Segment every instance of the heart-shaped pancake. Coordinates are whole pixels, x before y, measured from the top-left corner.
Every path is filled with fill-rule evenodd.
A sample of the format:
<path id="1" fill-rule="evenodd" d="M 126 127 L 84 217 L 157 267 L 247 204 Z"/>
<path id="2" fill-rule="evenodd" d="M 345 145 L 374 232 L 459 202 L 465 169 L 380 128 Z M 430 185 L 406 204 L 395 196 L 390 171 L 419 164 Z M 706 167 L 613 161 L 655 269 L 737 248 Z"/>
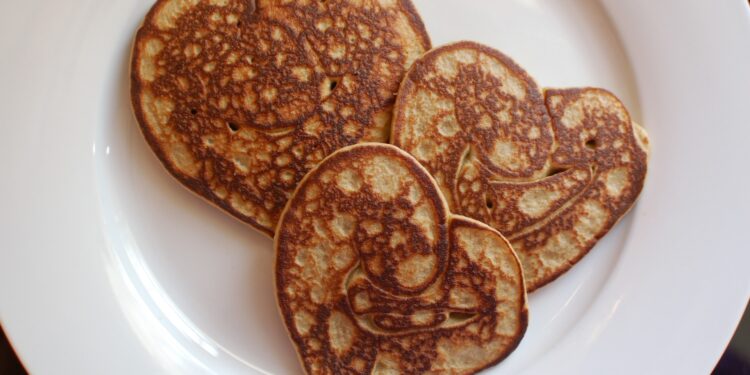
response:
<path id="1" fill-rule="evenodd" d="M 343 149 L 331 155 L 303 179 L 283 214 L 276 232 L 276 282 L 278 303 L 285 323 L 307 372 L 313 374 L 367 373 L 391 374 L 441 373 L 462 374 L 473 373 L 499 362 L 519 344 L 527 325 L 526 295 L 520 262 L 505 238 L 489 226 L 468 218 L 451 214 L 435 182 L 415 159 L 396 147 L 384 144 L 360 144 Z"/>
<path id="2" fill-rule="evenodd" d="M 143 133 L 151 147 L 171 174 L 194 192 L 242 220 L 270 235 L 288 198 L 306 172 L 335 150 L 354 143 L 370 141 L 387 141 L 395 94 L 405 71 L 430 45 L 425 29 L 410 0 L 159 0 L 148 14 L 136 37 L 132 60 L 132 103 Z"/>
<path id="3" fill-rule="evenodd" d="M 632 123 L 626 108 L 614 95 L 604 90 L 591 88 L 541 91 L 524 70 L 499 51 L 471 42 L 461 42 L 434 49 L 415 62 L 402 83 L 394 113 L 392 143 L 413 155 L 434 176 L 452 211 L 487 223 L 509 239 L 522 262 L 528 290 L 532 291 L 555 279 L 581 259 L 631 207 L 642 189 L 647 169 L 647 135 L 643 129 Z"/>

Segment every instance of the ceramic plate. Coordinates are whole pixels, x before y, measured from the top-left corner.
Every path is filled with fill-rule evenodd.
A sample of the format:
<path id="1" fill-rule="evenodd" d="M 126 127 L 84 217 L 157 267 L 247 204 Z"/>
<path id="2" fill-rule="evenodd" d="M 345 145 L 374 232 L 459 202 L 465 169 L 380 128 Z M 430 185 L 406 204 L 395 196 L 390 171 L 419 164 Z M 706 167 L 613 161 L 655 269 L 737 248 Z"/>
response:
<path id="1" fill-rule="evenodd" d="M 112 374 L 189 373 L 297 373 L 301 370 L 274 303 L 272 241 L 193 196 L 168 175 L 146 145 L 132 116 L 128 90 L 128 68 L 131 37 L 152 1 L 40 0 L 3 2 L 0 7 L 0 123 L 2 127 L 0 203 L 0 319 L 20 357 L 31 373 Z M 530 329 L 517 351 L 487 373 L 624 373 L 708 373 L 723 352 L 750 294 L 750 256 L 746 240 L 750 199 L 748 100 L 750 93 L 750 15 L 746 0 L 707 1 L 529 0 L 414 0 L 436 45 L 463 39 L 477 40 L 505 51 L 529 71 L 543 87 L 603 86 L 618 94 L 651 135 L 653 149 L 648 180 L 637 207 L 573 270 L 530 297 Z"/>

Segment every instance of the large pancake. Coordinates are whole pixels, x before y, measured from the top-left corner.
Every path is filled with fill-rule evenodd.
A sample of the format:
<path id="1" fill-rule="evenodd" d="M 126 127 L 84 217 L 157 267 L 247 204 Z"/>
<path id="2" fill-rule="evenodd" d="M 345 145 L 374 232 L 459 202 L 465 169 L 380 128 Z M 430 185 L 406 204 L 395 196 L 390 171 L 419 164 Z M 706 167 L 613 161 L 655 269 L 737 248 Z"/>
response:
<path id="1" fill-rule="evenodd" d="M 412 156 L 388 144 L 362 144 L 345 148 L 333 154 L 305 177 L 284 211 L 276 233 L 276 282 L 278 303 L 285 323 L 307 372 L 313 374 L 367 373 L 384 374 L 446 373 L 455 374 L 473 373 L 499 362 L 517 346 L 525 332 L 527 321 L 526 296 L 521 265 L 509 244 L 496 230 L 474 220 L 451 214 L 434 181 Z"/>
<path id="2" fill-rule="evenodd" d="M 510 240 L 522 262 L 529 292 L 555 279 L 583 257 L 631 207 L 642 189 L 647 169 L 647 135 L 643 129 L 632 123 L 626 108 L 613 94 L 601 89 L 589 88 L 540 91 L 534 82 L 521 67 L 496 50 L 470 42 L 462 42 L 434 49 L 415 62 L 402 83 L 394 113 L 392 142 L 416 157 L 436 179 L 453 212 L 471 217 L 486 223 L 498 230 Z"/>
<path id="3" fill-rule="evenodd" d="M 132 103 L 143 133 L 154 151 L 172 175 L 193 191 L 270 236 L 288 198 L 307 171 L 332 152 L 344 146 L 364 141 L 387 141 L 393 104 L 399 83 L 410 64 L 431 46 L 424 27 L 410 0 L 297 0 L 158 0 L 148 14 L 136 37 L 132 62 Z"/>

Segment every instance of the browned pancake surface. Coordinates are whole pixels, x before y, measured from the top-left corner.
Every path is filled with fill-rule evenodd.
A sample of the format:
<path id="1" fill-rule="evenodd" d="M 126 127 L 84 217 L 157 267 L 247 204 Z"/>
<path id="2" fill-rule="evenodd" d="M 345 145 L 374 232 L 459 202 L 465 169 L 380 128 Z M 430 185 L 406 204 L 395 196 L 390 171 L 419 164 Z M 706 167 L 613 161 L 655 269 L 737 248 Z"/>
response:
<path id="1" fill-rule="evenodd" d="M 136 37 L 132 62 L 132 99 L 136 115 L 148 142 L 170 172 L 191 190 L 266 233 L 271 234 L 286 201 L 307 171 L 336 149 L 359 142 L 387 140 L 394 97 L 406 68 L 429 47 L 429 41 L 421 21 L 409 0 L 329 0 L 325 1 L 239 0 L 159 0 L 150 11 Z"/>
<path id="2" fill-rule="evenodd" d="M 626 109 L 616 97 L 605 90 L 590 88 L 541 91 L 524 70 L 498 51 L 469 41 L 434 49 L 416 62 L 402 84 L 395 109 L 392 142 L 415 156 L 434 176 L 454 212 L 483 221 L 507 236 L 523 263 L 529 291 L 533 290 L 551 281 L 567 270 L 588 252 L 630 208 L 641 191 L 647 170 L 647 137 L 645 131 L 632 123 Z"/>
<path id="3" fill-rule="evenodd" d="M 450 214 L 438 188 L 427 172 L 408 154 L 390 145 L 362 144 L 340 150 L 321 163 L 301 183 L 280 220 L 276 235 L 276 281 L 278 302 L 287 328 L 308 374 L 381 373 L 413 374 L 426 372 L 460 374 L 473 373 L 499 362 L 517 346 L 526 329 L 527 319 L 526 297 L 520 263 L 506 240 L 495 230 L 474 220 Z"/>

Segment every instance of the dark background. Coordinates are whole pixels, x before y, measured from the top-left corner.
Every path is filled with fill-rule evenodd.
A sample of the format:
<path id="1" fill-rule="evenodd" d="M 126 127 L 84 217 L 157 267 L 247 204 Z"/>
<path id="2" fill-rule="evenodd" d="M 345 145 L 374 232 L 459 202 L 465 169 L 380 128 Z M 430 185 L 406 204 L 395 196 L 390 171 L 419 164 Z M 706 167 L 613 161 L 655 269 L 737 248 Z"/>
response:
<path id="1" fill-rule="evenodd" d="M 747 307 L 744 316 L 727 349 L 719 361 L 713 372 L 714 375 L 750 375 L 750 311 Z M 6 375 L 25 374 L 27 373 L 16 356 L 3 331 L 0 324 L 0 375 Z"/>
<path id="2" fill-rule="evenodd" d="M 743 319 L 734 336 L 728 348 L 720 360 L 713 373 L 716 375 L 750 375 L 750 310 L 746 309 Z M 0 375 L 6 375 L 27 374 L 15 355 L 10 344 L 9 344 L 0 327 Z"/>

